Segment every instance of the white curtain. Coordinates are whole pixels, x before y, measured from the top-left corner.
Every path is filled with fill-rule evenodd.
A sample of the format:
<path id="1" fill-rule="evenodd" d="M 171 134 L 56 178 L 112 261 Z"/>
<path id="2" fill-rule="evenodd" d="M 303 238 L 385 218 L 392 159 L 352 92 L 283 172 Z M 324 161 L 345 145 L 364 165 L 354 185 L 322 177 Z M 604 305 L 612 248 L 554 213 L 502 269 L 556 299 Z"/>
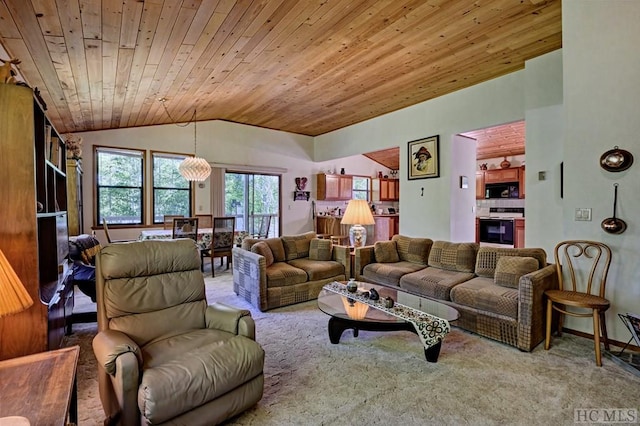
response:
<path id="1" fill-rule="evenodd" d="M 212 213 L 214 217 L 220 217 L 225 216 L 225 168 L 216 167 L 212 167 L 212 170 L 210 178 L 211 192 Z"/>

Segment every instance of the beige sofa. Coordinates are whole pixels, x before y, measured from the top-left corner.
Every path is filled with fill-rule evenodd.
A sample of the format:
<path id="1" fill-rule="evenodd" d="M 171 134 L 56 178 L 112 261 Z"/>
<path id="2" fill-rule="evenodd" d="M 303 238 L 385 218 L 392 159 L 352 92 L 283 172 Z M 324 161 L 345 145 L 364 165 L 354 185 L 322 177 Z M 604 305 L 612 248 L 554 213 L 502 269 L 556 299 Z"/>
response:
<path id="1" fill-rule="evenodd" d="M 557 287 L 557 278 L 554 265 L 547 264 L 545 251 L 540 248 L 506 248 L 480 247 L 475 243 L 455 243 L 395 235 L 390 242 L 381 242 L 357 249 L 355 255 L 355 276 L 357 280 L 398 288 L 406 292 L 438 300 L 455 308 L 460 312 L 460 318 L 453 324 L 462 328 L 516 347 L 529 352 L 544 339 L 545 319 L 544 290 Z"/>
<path id="2" fill-rule="evenodd" d="M 349 248 L 345 246 L 333 245 L 330 240 L 318 239 L 313 231 L 303 234 L 262 240 L 245 238 L 241 247 L 233 248 L 233 285 L 235 293 L 262 311 L 315 299 L 324 285 L 330 282 L 346 280 L 351 270 L 351 259 Z"/>

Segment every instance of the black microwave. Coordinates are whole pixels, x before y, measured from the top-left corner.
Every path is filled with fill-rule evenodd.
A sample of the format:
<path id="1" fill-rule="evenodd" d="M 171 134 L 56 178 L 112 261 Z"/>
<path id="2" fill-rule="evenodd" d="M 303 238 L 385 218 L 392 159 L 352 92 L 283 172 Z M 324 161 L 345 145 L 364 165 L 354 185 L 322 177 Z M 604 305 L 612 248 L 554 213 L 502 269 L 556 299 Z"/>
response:
<path id="1" fill-rule="evenodd" d="M 503 183 L 485 184 L 485 199 L 504 198 L 519 198 L 519 186 L 518 182 L 512 182 L 508 183 Z"/>

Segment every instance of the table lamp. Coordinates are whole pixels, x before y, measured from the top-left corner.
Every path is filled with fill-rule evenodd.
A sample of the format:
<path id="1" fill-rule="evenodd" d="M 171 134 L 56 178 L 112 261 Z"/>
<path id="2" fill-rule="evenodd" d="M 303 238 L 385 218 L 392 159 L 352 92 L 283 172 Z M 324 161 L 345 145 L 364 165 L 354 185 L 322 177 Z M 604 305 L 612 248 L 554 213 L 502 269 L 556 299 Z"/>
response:
<path id="1" fill-rule="evenodd" d="M 20 312 L 30 307 L 34 302 L 23 285 L 20 279 L 15 272 L 2 251 L 0 249 L 0 317 Z"/>
<path id="2" fill-rule="evenodd" d="M 367 233 L 366 228 L 362 225 L 374 225 L 375 223 L 371 210 L 366 200 L 351 199 L 348 204 L 344 215 L 340 224 L 352 225 L 349 232 L 350 241 L 350 245 L 354 247 L 360 247 L 366 244 Z"/>

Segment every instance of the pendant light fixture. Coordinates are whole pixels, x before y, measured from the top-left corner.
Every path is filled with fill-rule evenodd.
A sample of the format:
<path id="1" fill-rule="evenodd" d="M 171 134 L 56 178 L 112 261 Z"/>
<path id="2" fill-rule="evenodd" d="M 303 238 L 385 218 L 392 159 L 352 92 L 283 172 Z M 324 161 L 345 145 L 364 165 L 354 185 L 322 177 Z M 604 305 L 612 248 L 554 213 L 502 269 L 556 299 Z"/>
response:
<path id="1" fill-rule="evenodd" d="M 175 124 L 181 127 L 187 127 L 193 120 L 194 130 L 194 157 L 186 157 L 178 166 L 179 173 L 188 181 L 203 181 L 207 179 L 211 172 L 211 167 L 206 159 L 197 156 L 197 110 L 194 109 L 192 120 L 186 124 L 181 126 L 175 122 Z M 171 116 L 165 105 L 166 98 L 159 98 L 159 100 L 162 104 L 167 114 L 171 121 L 175 121 Z"/>

